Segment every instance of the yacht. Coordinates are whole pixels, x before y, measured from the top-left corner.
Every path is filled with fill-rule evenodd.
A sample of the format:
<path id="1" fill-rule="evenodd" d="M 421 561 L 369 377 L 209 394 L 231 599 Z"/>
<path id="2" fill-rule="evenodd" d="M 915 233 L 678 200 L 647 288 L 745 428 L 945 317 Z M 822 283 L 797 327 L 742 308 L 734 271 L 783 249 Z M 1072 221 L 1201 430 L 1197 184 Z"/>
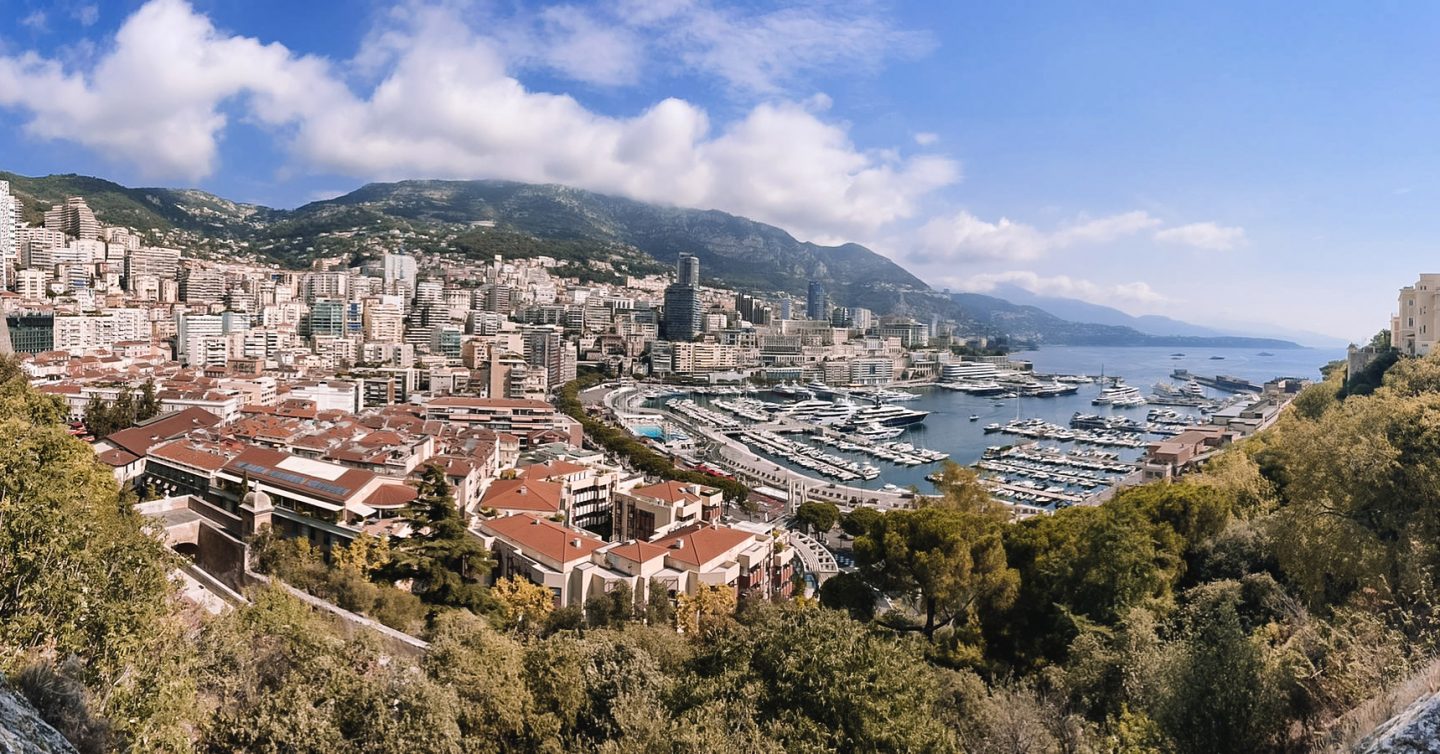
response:
<path id="1" fill-rule="evenodd" d="M 1206 397 L 1205 389 L 1198 381 L 1192 380 L 1183 385 L 1182 392 L 1186 395 L 1192 397 Z"/>
<path id="2" fill-rule="evenodd" d="M 855 405 L 847 401 L 842 400 L 817 410 L 813 413 L 813 421 L 817 424 L 840 424 L 859 423 L 865 420 L 851 418 L 861 412 L 875 409 L 862 409 L 858 411 Z"/>
<path id="3" fill-rule="evenodd" d="M 904 432 L 904 428 L 883 426 L 876 423 L 869 423 L 855 427 L 854 432 L 862 436 L 873 440 L 892 439 L 899 436 Z"/>
<path id="4" fill-rule="evenodd" d="M 901 427 L 923 422 L 929 413 L 891 404 L 869 407 L 856 410 L 849 418 L 849 424 L 859 426 L 872 423 L 877 423 L 883 426 L 896 427 Z"/>
<path id="5" fill-rule="evenodd" d="M 1113 387 L 1106 388 L 1092 401 L 1092 405 L 1108 405 L 1120 407 L 1138 406 L 1143 405 L 1147 402 L 1138 388 L 1120 384 Z"/>
<path id="6" fill-rule="evenodd" d="M 972 422 L 977 422 L 980 418 L 978 414 L 973 414 L 969 416 L 969 421 Z"/>

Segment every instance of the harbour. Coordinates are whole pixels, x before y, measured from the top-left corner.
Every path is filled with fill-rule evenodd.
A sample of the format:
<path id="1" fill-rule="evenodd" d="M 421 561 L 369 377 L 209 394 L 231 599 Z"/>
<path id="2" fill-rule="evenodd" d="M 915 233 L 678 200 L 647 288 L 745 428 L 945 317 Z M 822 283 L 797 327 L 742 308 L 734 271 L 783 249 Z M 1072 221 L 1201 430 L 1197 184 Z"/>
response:
<path id="1" fill-rule="evenodd" d="M 1250 393 L 1218 389 L 1196 375 L 1216 370 L 1210 351 L 1181 359 L 1167 349 L 1124 348 L 1112 349 L 1053 348 L 1014 354 L 1012 358 L 1031 362 L 1032 370 L 1019 377 L 985 368 L 948 382 L 847 388 L 813 382 L 772 385 L 649 386 L 644 405 L 725 436 L 766 461 L 814 479 L 816 485 L 839 484 L 858 490 L 893 491 L 913 488 L 923 494 L 932 494 L 940 460 L 948 459 L 975 468 L 994 497 L 1023 510 L 1048 510 L 1100 500 L 1116 484 L 1137 471 L 1137 461 L 1148 444 L 1180 433 L 1188 426 L 1207 423 L 1214 413 L 1245 401 Z M 1254 386 L 1281 375 L 1314 379 L 1332 355 L 1308 349 L 1264 356 L 1232 351 L 1223 354 L 1227 387 Z"/>

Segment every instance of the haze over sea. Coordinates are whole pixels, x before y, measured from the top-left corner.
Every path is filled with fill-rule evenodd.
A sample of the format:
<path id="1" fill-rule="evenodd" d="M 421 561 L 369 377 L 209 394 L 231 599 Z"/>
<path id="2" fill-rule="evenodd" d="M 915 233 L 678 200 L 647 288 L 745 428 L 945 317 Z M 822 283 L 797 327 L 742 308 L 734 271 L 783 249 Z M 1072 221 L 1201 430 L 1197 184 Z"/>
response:
<path id="1" fill-rule="evenodd" d="M 1258 348 L 1048 347 L 1011 354 L 1013 359 L 1032 361 L 1036 374 L 1080 374 L 1118 376 L 1148 396 L 1156 382 L 1173 382 L 1171 371 L 1181 367 L 1198 376 L 1228 375 L 1259 383 L 1280 376 L 1319 380 L 1321 366 L 1345 356 L 1340 349 L 1277 349 L 1262 357 Z M 922 398 L 902 404 L 907 407 L 931 412 L 924 423 L 906 432 L 899 441 L 950 453 L 952 460 L 963 465 L 974 464 L 988 446 L 1014 443 L 1021 438 L 984 432 L 984 425 L 1016 418 L 1018 401 L 976 396 L 937 388 L 921 389 Z M 1120 414 L 1143 420 L 1150 406 L 1122 409 L 1090 405 L 1100 386 L 1084 384 L 1076 395 L 1053 398 L 1020 398 L 1019 415 L 1067 425 L 1073 413 Z M 934 488 L 924 477 L 939 467 L 933 465 L 907 467 L 878 462 L 882 472 L 877 480 L 852 485 L 874 488 L 887 483 L 917 487 L 925 492 Z M 1177 407 L 1177 411 L 1194 414 L 1195 410 Z M 1224 393 L 1208 391 L 1213 396 L 1224 397 Z M 855 460 L 870 460 L 855 454 Z M 1072 442 L 1060 447 L 1076 447 Z M 971 414 L 980 418 L 970 422 Z"/>

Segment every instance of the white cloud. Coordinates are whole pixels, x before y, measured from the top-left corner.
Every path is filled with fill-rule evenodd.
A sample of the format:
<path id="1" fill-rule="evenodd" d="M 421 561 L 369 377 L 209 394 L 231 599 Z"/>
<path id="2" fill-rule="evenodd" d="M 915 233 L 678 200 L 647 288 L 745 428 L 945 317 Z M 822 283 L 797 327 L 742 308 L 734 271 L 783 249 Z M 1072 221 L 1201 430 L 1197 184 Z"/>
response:
<path id="1" fill-rule="evenodd" d="M 155 0 L 140 8 L 118 31 L 112 47 L 88 72 L 66 71 L 60 63 L 30 53 L 0 57 L 0 106 L 20 108 L 32 114 L 24 129 L 31 135 L 46 139 L 63 139 L 83 144 L 114 159 L 133 163 L 149 175 L 195 179 L 214 170 L 218 135 L 227 123 L 219 105 L 231 97 L 248 93 L 253 110 L 272 122 L 295 113 L 307 97 L 323 98 L 337 87 L 328 78 L 327 65 L 317 59 L 296 57 L 280 45 L 264 45 L 253 39 L 220 35 L 208 20 L 179 0 Z"/>
<path id="2" fill-rule="evenodd" d="M 45 31 L 47 27 L 47 16 L 42 10 L 36 10 L 20 19 L 20 24 L 35 31 Z"/>
<path id="3" fill-rule="evenodd" d="M 572 80 L 610 86 L 633 83 L 638 79 L 643 62 L 640 39 L 632 30 L 602 23 L 585 10 L 572 6 L 555 6 L 542 11 L 540 15 L 543 30 L 542 57 L 549 66 Z"/>
<path id="4" fill-rule="evenodd" d="M 73 14 L 75 20 L 83 26 L 88 27 L 94 25 L 99 19 L 99 6 L 91 3 L 77 7 Z"/>
<path id="5" fill-rule="evenodd" d="M 993 224 L 962 210 L 952 216 L 935 218 L 924 224 L 917 232 L 916 252 L 912 255 L 917 261 L 997 259 L 1014 260 L 1033 260 L 1057 249 L 1073 246 L 1105 243 L 1158 226 L 1161 222 L 1141 210 L 1091 219 L 1083 219 L 1049 232 L 1003 218 Z"/>
<path id="6" fill-rule="evenodd" d="M 125 21 L 108 51 L 88 70 L 74 70 L 32 54 L 0 58 L 0 105 L 28 111 L 27 132 L 39 138 L 69 140 L 137 166 L 153 177 L 199 179 L 213 172 L 230 102 L 255 122 L 279 133 L 302 166 L 364 179 L 493 177 L 536 182 L 554 182 L 655 201 L 725 210 L 779 224 L 805 237 L 867 235 L 882 225 L 913 216 L 921 197 L 958 179 L 958 164 L 942 156 L 903 157 L 893 151 L 860 149 L 850 140 L 846 126 L 821 117 L 829 98 L 816 97 L 803 104 L 776 99 L 757 106 L 734 122 L 716 128 L 704 110 L 682 99 L 665 99 L 630 117 L 612 117 L 589 110 L 570 96 L 529 90 L 509 73 L 504 54 L 448 7 L 411 7 L 387 16 L 387 25 L 369 36 L 355 58 L 355 69 L 374 81 L 373 87 L 354 92 L 326 59 L 296 55 L 282 45 L 224 34 L 182 0 L 152 0 Z M 604 76 L 618 81 L 627 75 L 625 65 L 616 64 Z M 562 18 L 558 23 L 585 35 L 584 25 Z"/>
<path id="7" fill-rule="evenodd" d="M 938 142 L 939 138 L 938 134 L 931 132 L 919 132 L 914 134 L 913 138 L 916 143 L 921 146 L 929 146 Z"/>
<path id="8" fill-rule="evenodd" d="M 1186 245 L 1202 249 L 1225 251 L 1233 249 L 1243 244 L 1246 240 L 1244 228 L 1221 226 L 1213 222 L 1202 222 L 1184 225 L 1157 231 L 1154 236 L 1157 241 Z"/>
<path id="9" fill-rule="evenodd" d="M 992 291 L 1002 284 L 1015 285 L 1038 295 L 1079 299 L 1099 304 L 1113 305 L 1117 303 L 1147 306 L 1162 303 L 1167 300 L 1147 283 L 1139 281 L 1115 284 L 1103 284 L 1064 275 L 1045 276 L 1029 271 L 1008 271 L 996 273 L 988 273 L 950 281 L 951 286 L 959 289 L 983 293 Z"/>

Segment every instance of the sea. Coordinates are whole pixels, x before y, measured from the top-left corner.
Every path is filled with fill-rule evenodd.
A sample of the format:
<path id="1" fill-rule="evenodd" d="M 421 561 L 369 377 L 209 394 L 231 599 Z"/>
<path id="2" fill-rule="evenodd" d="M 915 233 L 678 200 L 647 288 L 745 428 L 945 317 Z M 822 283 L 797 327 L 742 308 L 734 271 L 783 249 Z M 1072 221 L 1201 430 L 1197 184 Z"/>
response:
<path id="1" fill-rule="evenodd" d="M 1032 362 L 1036 374 L 1058 375 L 1063 374 L 1119 377 L 1148 396 L 1155 382 L 1177 382 L 1170 376 L 1175 369 L 1185 369 L 1197 376 L 1211 377 L 1222 375 L 1241 378 L 1258 384 L 1280 376 L 1319 380 L 1321 367 L 1345 356 L 1342 349 L 1274 349 L 1110 347 L 1048 347 L 1038 350 L 1012 353 L 1012 359 Z M 1066 427 L 1074 413 L 1103 414 L 1119 413 L 1143 422 L 1149 407 L 1115 408 L 1090 404 L 1100 388 L 1099 384 L 1081 385 L 1078 394 L 1057 397 L 1008 399 L 974 396 L 941 388 L 911 389 L 922 397 L 902 404 L 909 408 L 931 412 L 923 424 L 914 426 L 896 440 L 949 453 L 952 460 L 966 466 L 977 462 L 987 447 L 1013 443 L 1021 438 L 983 432 L 986 424 L 1020 418 L 1040 418 Z M 934 486 L 924 478 L 939 467 L 934 465 L 907 467 L 828 449 L 835 454 L 875 463 L 882 471 L 877 479 L 846 484 L 874 489 L 889 484 L 931 492 Z M 1175 407 L 1181 413 L 1195 413 L 1194 409 Z M 1209 391 L 1211 396 L 1224 397 L 1224 393 Z"/>

